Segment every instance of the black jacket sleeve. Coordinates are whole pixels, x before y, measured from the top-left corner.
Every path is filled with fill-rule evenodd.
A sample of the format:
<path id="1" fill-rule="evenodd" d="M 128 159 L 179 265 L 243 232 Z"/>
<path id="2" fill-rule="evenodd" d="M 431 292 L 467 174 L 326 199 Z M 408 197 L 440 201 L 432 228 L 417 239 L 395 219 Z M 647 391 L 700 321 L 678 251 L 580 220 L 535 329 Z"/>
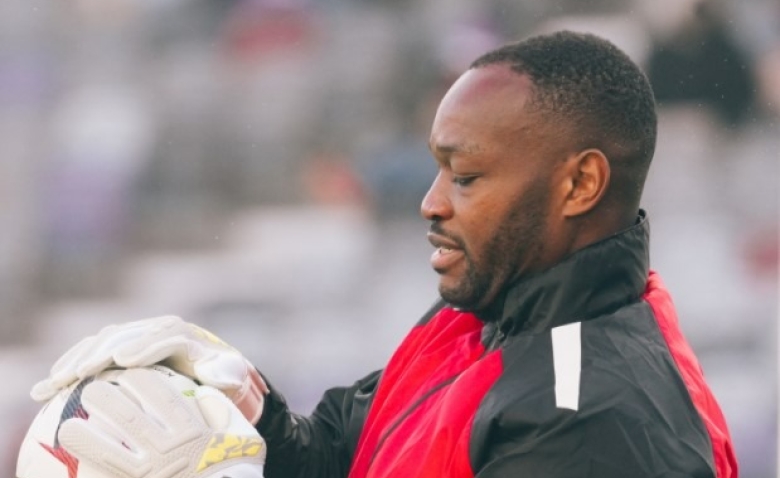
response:
<path id="1" fill-rule="evenodd" d="M 266 398 L 265 407 L 257 428 L 269 447 L 264 472 L 266 478 L 343 478 L 347 476 L 354 452 L 380 376 L 382 371 L 376 371 L 359 380 L 350 387 L 334 388 L 327 391 L 310 417 L 300 416 L 290 411 L 283 396 L 269 384 L 270 392 Z"/>

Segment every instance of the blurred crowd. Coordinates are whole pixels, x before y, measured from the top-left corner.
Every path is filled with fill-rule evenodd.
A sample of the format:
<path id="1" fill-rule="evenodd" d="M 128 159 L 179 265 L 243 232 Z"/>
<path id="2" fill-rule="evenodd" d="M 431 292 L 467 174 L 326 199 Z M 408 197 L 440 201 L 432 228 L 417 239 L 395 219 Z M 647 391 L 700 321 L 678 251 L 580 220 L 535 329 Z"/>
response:
<path id="1" fill-rule="evenodd" d="M 435 107 L 450 83 L 480 54 L 507 41 L 562 28 L 597 33 L 620 46 L 647 71 L 659 102 L 659 144 L 645 195 L 654 236 L 651 263 L 663 275 L 676 300 L 684 327 L 731 424 L 744 478 L 774 477 L 777 457 L 778 181 L 780 146 L 780 4 L 775 0 L 588 0 L 423 0 L 27 0 L 0 3 L 0 220 L 0 374 L 14 390 L 0 401 L 0 474 L 13 460 L 13 443 L 34 406 L 25 399 L 26 389 L 73 341 L 107 323 L 175 312 L 211 328 L 248 354 L 304 412 L 326 386 L 347 382 L 382 364 L 399 339 L 435 297 L 435 278 L 427 263 L 426 225 L 418 216 L 419 203 L 436 171 L 425 143 Z"/>

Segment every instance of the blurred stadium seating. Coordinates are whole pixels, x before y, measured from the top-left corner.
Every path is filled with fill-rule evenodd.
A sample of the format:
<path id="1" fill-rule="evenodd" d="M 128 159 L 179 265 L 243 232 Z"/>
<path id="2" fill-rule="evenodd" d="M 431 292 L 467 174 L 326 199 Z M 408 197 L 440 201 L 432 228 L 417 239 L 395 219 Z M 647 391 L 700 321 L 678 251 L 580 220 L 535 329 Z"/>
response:
<path id="1" fill-rule="evenodd" d="M 448 85 L 478 54 L 502 42 L 557 28 L 589 31 L 611 38 L 643 66 L 694 24 L 701 0 L 630 1 L 430 0 L 415 2 L 396 0 L 186 0 L 39 0 L 0 3 L 0 195 L 0 252 L 0 375 L 6 382 L 0 408 L 0 474 L 12 475 L 16 439 L 36 409 L 25 393 L 56 357 L 82 336 L 112 322 L 175 313 L 211 328 L 251 357 L 302 412 L 311 408 L 326 387 L 347 383 L 382 364 L 402 336 L 435 297 L 435 276 L 428 266 L 427 226 L 417 215 L 417 206 L 435 170 L 424 146 L 434 106 Z M 754 92 L 741 105 L 743 115 L 725 118 L 718 114 L 719 97 L 673 96 L 660 102 L 659 144 L 644 198 L 653 226 L 652 262 L 672 290 L 685 329 L 729 420 L 745 478 L 775 477 L 777 455 L 778 211 L 780 84 L 780 6 L 773 0 L 709 1 L 732 47 L 742 53 Z M 682 81 L 661 68 L 661 80 Z"/>

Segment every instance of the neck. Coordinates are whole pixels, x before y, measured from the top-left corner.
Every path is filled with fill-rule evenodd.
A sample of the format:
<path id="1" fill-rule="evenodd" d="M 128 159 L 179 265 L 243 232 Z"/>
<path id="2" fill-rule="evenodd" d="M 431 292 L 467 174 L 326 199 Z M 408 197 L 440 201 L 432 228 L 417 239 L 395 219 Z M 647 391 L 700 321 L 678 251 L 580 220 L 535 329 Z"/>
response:
<path id="1" fill-rule="evenodd" d="M 496 323 L 504 333 L 522 330 L 534 332 L 573 321 L 591 318 L 638 298 L 644 289 L 648 272 L 648 251 L 649 229 L 645 214 L 641 213 L 631 226 L 579 250 L 547 269 L 524 277 L 507 288 L 494 303 L 493 309 L 476 312 L 477 317 L 486 322 Z"/>
<path id="2" fill-rule="evenodd" d="M 634 209 L 622 207 L 618 208 L 605 205 L 601 208 L 579 218 L 579 223 L 575 225 L 575 233 L 568 250 L 568 255 L 572 254 L 590 245 L 617 234 L 633 226 L 637 223 L 638 213 L 638 208 Z"/>

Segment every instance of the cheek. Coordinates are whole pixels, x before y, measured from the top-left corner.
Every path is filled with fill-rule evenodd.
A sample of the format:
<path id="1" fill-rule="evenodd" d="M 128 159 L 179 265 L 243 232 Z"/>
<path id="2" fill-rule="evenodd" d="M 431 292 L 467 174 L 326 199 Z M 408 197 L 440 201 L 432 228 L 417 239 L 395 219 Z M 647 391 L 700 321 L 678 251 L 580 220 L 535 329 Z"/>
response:
<path id="1" fill-rule="evenodd" d="M 486 198 L 479 201 L 475 201 L 460 214 L 460 234 L 468 257 L 473 261 L 479 261 L 479 258 L 484 256 L 487 248 L 493 239 L 500 231 L 509 211 L 506 205 L 511 203 L 507 201 L 497 201 Z"/>

